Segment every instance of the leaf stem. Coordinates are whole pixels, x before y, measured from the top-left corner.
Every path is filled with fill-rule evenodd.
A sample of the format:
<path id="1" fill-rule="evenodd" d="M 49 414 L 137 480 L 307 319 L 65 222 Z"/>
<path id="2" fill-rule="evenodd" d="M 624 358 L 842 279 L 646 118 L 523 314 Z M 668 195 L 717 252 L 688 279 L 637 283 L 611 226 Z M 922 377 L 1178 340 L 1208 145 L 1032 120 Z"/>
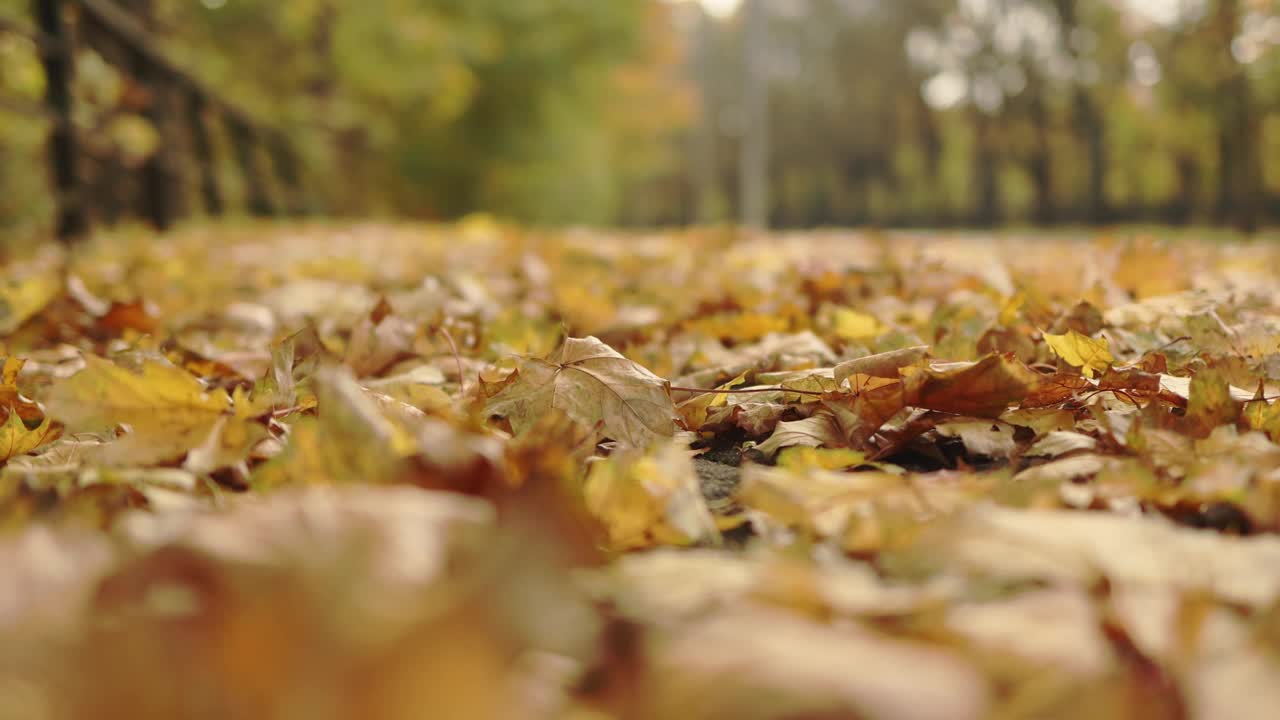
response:
<path id="1" fill-rule="evenodd" d="M 451 334 L 442 322 L 438 330 L 444 336 L 452 351 L 459 376 L 460 390 L 465 396 L 466 388 L 466 380 L 463 367 L 462 359 L 457 346 Z"/>
<path id="2" fill-rule="evenodd" d="M 686 392 L 696 394 L 746 394 L 779 392 L 800 394 L 817 397 L 822 397 L 825 393 L 818 391 L 813 391 L 787 388 L 783 387 L 761 388 L 743 389 L 739 390 L 731 389 L 710 389 L 690 388 L 675 386 L 671 386 L 669 390 L 680 392 Z"/>

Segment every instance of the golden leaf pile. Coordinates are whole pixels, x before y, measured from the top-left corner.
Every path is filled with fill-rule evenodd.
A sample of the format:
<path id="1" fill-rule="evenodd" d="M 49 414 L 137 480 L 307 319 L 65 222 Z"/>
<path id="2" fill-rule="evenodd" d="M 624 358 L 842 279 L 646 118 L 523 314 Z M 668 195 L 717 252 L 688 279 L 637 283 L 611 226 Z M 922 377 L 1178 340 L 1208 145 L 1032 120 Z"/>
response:
<path id="1" fill-rule="evenodd" d="M 1280 246 L 1156 239 L 1064 241 L 884 234 L 778 238 L 696 230 L 640 236 L 526 230 L 487 221 L 448 226 L 190 228 L 165 237 L 107 236 L 68 253 L 45 252 L 0 268 L 0 717 L 29 718 L 534 718 L 1272 718 L 1280 701 Z M 1198 270 L 1135 286 L 1145 269 L 1173 264 Z"/>

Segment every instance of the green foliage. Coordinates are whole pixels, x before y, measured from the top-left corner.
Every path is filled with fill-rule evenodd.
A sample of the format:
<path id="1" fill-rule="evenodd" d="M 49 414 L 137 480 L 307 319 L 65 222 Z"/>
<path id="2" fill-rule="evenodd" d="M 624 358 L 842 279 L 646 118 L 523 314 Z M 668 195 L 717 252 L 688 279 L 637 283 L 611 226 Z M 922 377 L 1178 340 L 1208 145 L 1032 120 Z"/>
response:
<path id="1" fill-rule="evenodd" d="M 285 129 L 302 156 L 313 206 L 339 214 L 382 214 L 448 219 L 480 210 L 534 222 L 611 222 L 629 185 L 669 169 L 676 156 L 658 151 L 632 156 L 618 151 L 654 149 L 681 120 L 670 111 L 680 87 L 643 84 L 640 98 L 656 121 L 641 139 L 609 106 L 637 100 L 635 84 L 619 84 L 631 74 L 667 73 L 678 58 L 670 45 L 669 7 L 648 0 L 298 0 L 279 2 L 154 0 L 152 27 L 167 52 L 199 79 L 268 125 Z M 51 207 L 46 181 L 29 170 L 44 166 L 42 147 L 47 126 L 0 112 L 0 179 L 6 188 L 20 187 L 0 200 L 0 223 L 48 219 Z M 85 118 L 82 129 L 88 144 L 133 157 L 140 129 L 135 122 L 117 123 L 129 86 L 123 76 L 89 49 L 79 52 L 77 98 Z M 0 33 L 0 91 L 39 102 L 41 73 L 33 46 Z M 225 129 L 214 127 L 220 179 L 233 205 L 243 195 Z M 1 0 L 0 11 L 24 19 L 30 9 L 15 0 Z M 187 182 L 187 204 L 198 208 L 194 182 Z M 664 158 L 656 169 L 648 159 Z"/>
<path id="2" fill-rule="evenodd" d="M 332 174 L 326 204 L 352 212 L 380 209 L 429 217 L 452 217 L 479 209 L 534 220 L 572 220 L 605 207 L 604 128 L 599 113 L 613 69 L 635 56 L 646 3 L 640 0 L 601 3 L 585 0 L 335 0 L 308 0 L 270 4 L 230 2 L 214 10 L 192 3 L 169 3 L 174 21 L 195 33 L 201 66 L 237 97 L 283 126 L 307 128 L 313 161 Z M 348 183 L 354 175 L 366 186 L 353 192 Z"/>

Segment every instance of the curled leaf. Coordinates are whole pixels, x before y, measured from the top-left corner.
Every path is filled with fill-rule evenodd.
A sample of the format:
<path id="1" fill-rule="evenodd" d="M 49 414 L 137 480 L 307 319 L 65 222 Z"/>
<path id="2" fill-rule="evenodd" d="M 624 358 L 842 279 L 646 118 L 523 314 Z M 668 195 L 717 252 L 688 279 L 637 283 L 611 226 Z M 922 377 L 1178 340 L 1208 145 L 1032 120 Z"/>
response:
<path id="1" fill-rule="evenodd" d="M 924 360 L 928 353 L 928 346 L 922 345 L 867 356 L 844 362 L 835 367 L 833 372 L 836 384 L 843 384 L 845 379 L 857 375 L 865 375 L 882 378 L 895 379 L 899 378 L 899 370 L 908 366 L 916 364 Z"/>
<path id="2" fill-rule="evenodd" d="M 1008 409 L 1008 405 L 1023 401 L 1039 384 L 1040 376 L 1021 363 L 1005 355 L 990 355 L 975 363 L 963 363 L 946 366 L 917 369 L 906 375 L 904 395 L 907 405 L 944 412 L 981 417 L 995 418 Z"/>

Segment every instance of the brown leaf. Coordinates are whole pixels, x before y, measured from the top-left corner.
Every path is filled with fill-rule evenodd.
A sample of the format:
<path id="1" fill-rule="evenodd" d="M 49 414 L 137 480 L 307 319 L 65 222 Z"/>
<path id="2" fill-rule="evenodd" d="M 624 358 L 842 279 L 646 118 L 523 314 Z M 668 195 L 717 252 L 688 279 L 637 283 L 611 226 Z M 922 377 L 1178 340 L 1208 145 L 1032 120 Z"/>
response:
<path id="1" fill-rule="evenodd" d="M 355 326 L 346 354 L 345 362 L 360 378 L 379 375 L 394 363 L 411 355 L 416 329 L 411 322 L 395 315 L 393 309 L 386 299 L 382 298 L 366 317 Z"/>
<path id="2" fill-rule="evenodd" d="M 19 391 L 17 385 L 18 376 L 26 361 L 16 357 L 4 357 L 0 362 L 0 411 L 7 412 L 12 410 L 25 422 L 38 422 L 43 419 L 44 413 L 38 404 L 22 395 Z"/>
<path id="3" fill-rule="evenodd" d="M 1033 408 L 1042 408 L 1061 403 L 1074 397 L 1079 393 L 1092 390 L 1096 387 L 1086 378 L 1075 372 L 1060 372 L 1050 376 L 1041 376 L 1038 384 L 1027 396 L 1023 401 L 1024 407 Z"/>
<path id="4" fill-rule="evenodd" d="M 1234 398 L 1228 381 L 1218 370 L 1206 369 L 1197 373 L 1191 380 L 1185 418 L 1190 425 L 1188 432 L 1196 437 L 1207 437 L 1215 427 L 1239 419 L 1242 404 Z"/>
<path id="5" fill-rule="evenodd" d="M 823 404 L 834 413 L 847 443 L 857 449 L 865 449 L 866 442 L 890 419 L 906 407 L 902 382 L 868 378 L 861 390 L 851 395 L 829 394 L 823 398 Z"/>
<path id="6" fill-rule="evenodd" d="M 519 362 L 519 378 L 488 401 L 486 414 L 506 417 L 517 434 L 531 427 L 550 410 L 559 409 L 575 420 L 589 427 L 602 426 L 606 436 L 633 446 L 642 447 L 674 434 L 676 412 L 670 396 L 668 383 L 620 354 L 595 337 L 582 339 L 567 338 L 561 347 L 546 359 L 522 358 Z"/>
<path id="7" fill-rule="evenodd" d="M 978 417 L 997 417 L 1012 404 L 1025 400 L 1039 385 L 1041 377 L 1021 363 L 1005 355 L 990 355 L 977 362 L 942 368 L 922 368 L 905 374 L 904 396 L 907 405 L 939 411 Z"/>
<path id="8" fill-rule="evenodd" d="M 132 330 L 143 333 L 150 333 L 155 331 L 159 325 L 155 308 L 143 300 L 126 303 L 113 302 L 105 314 L 97 320 L 99 326 L 114 333 L 119 334 L 126 330 Z"/>

